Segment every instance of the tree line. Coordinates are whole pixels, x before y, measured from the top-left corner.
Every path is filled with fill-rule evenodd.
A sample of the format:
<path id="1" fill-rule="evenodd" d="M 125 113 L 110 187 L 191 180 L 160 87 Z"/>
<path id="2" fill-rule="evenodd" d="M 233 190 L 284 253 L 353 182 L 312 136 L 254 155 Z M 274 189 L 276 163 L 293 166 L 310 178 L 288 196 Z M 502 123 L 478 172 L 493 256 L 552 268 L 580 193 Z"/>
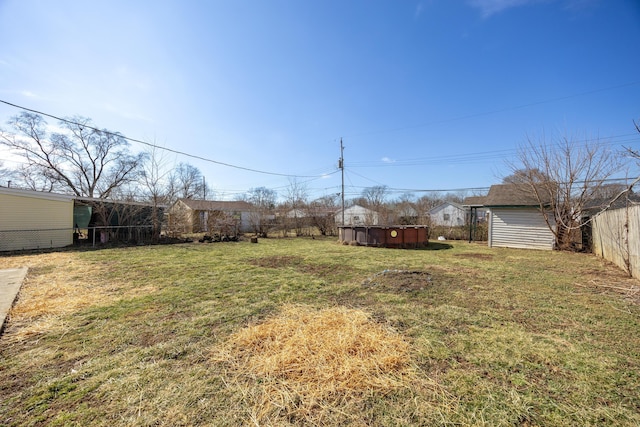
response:
<path id="1" fill-rule="evenodd" d="M 0 163 L 0 180 L 30 190 L 68 193 L 80 197 L 126 201 L 130 200 L 145 201 L 156 207 L 169 205 L 179 198 L 211 199 L 213 193 L 204 180 L 201 171 L 187 162 L 173 164 L 166 151 L 149 143 L 149 149 L 136 154 L 131 151 L 129 141 L 119 133 L 96 127 L 90 119 L 79 116 L 63 119 L 52 129 L 42 116 L 31 112 L 22 112 L 8 120 L 9 130 L 0 129 L 0 144 L 8 148 L 20 162 L 18 167 L 10 168 Z M 640 152 L 631 148 L 615 149 L 606 140 L 543 136 L 528 138 L 519 148 L 515 159 L 506 163 L 511 174 L 502 178 L 502 183 L 512 185 L 535 197 L 540 211 L 556 239 L 556 247 L 570 250 L 573 235 L 591 219 L 585 212 L 609 208 L 622 199 L 629 200 L 638 179 L 629 174 L 629 161 L 640 162 Z M 279 195 L 273 190 L 262 187 L 253 188 L 237 198 L 249 202 L 254 208 L 256 233 L 266 233 L 273 222 L 265 219 L 279 217 L 279 227 L 285 232 L 303 233 L 303 226 L 309 224 L 309 218 L 315 218 L 313 226 L 325 234 L 336 228 L 327 212 L 339 209 L 338 195 L 329 195 L 310 201 L 306 186 L 292 179 L 284 194 Z M 428 225 L 430 209 L 446 201 L 462 203 L 464 196 L 473 194 L 430 193 L 421 197 L 409 192 L 391 200 L 387 186 L 380 185 L 364 189 L 361 195 L 348 201 L 348 205 L 358 204 L 377 212 L 380 224 L 409 222 Z M 626 174 L 628 182 L 611 184 L 612 179 Z M 635 128 L 640 134 L 640 128 L 634 121 Z"/>
<path id="2" fill-rule="evenodd" d="M 151 143 L 147 150 L 135 154 L 131 151 L 129 141 L 120 133 L 98 128 L 89 118 L 78 116 L 66 118 L 51 127 L 41 115 L 24 111 L 7 121 L 9 128 L 0 130 L 0 144 L 6 147 L 20 161 L 16 168 L 0 167 L 0 180 L 15 187 L 39 191 L 72 194 L 78 197 L 127 201 L 144 201 L 156 206 L 169 206 L 179 198 L 196 199 L 212 198 L 213 193 L 206 183 L 200 170 L 189 163 L 181 162 L 175 165 L 167 152 Z M 292 180 L 282 196 L 273 190 L 262 187 L 253 188 L 237 198 L 250 203 L 256 211 L 258 232 L 264 233 L 268 223 L 264 218 L 280 213 L 288 220 L 281 221 L 284 227 L 301 232 L 302 216 L 318 218 L 315 225 L 323 232 L 330 232 L 330 226 L 324 219 L 326 213 L 339 208 L 337 196 L 324 196 L 310 202 L 307 187 Z M 389 216 L 390 205 L 394 205 L 401 209 L 423 212 L 445 200 L 462 201 L 461 196 L 437 195 L 415 199 L 409 194 L 403 195 L 396 201 L 388 202 L 388 189 L 384 186 L 376 186 L 364 190 L 361 196 L 348 201 L 349 205 L 358 204 Z M 417 216 L 406 211 L 404 217 Z M 278 202 L 280 195 L 285 200 Z"/>
<path id="3" fill-rule="evenodd" d="M 189 163 L 180 163 L 173 167 L 169 167 L 168 157 L 156 148 L 134 154 L 127 139 L 119 133 L 97 128 L 89 118 L 75 116 L 59 121 L 53 131 L 40 114 L 23 112 L 8 120 L 9 130 L 0 129 L 0 144 L 6 146 L 19 162 L 16 168 L 0 167 L 0 179 L 10 185 L 35 191 L 56 192 L 90 198 L 122 200 L 155 200 L 163 204 L 180 197 L 191 198 L 206 194 L 207 190 L 200 171 Z"/>

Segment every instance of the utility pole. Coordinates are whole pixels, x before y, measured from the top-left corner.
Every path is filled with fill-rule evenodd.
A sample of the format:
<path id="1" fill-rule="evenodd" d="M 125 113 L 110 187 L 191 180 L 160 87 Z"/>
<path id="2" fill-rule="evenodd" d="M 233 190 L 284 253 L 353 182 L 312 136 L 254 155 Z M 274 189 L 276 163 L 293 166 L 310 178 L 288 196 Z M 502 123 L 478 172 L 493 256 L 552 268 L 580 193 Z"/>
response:
<path id="1" fill-rule="evenodd" d="M 344 181 L 344 155 L 343 157 L 344 148 L 343 143 L 341 138 L 340 144 L 341 152 L 341 156 L 339 162 L 339 168 L 341 169 L 342 181 L 341 190 L 342 212 L 342 226 L 346 225 L 345 224 L 345 204 Z"/>

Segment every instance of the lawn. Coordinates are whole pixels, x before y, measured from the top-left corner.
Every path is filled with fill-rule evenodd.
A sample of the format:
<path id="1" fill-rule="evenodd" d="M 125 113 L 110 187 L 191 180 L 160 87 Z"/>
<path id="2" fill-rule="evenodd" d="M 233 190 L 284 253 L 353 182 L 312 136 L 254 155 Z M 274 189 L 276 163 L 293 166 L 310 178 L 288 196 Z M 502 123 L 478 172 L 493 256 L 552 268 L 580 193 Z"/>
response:
<path id="1" fill-rule="evenodd" d="M 200 425 L 231 426 L 333 425 L 390 426 L 418 425 L 555 426 L 640 426 L 640 307 L 636 298 L 639 283 L 599 258 L 586 254 L 500 249 L 462 242 L 433 243 L 427 250 L 399 250 L 338 245 L 333 239 L 299 239 L 260 239 L 259 243 L 201 243 L 20 255 L 0 257 L 0 268 L 29 266 L 29 273 L 0 342 L 0 425 L 95 426 Z"/>

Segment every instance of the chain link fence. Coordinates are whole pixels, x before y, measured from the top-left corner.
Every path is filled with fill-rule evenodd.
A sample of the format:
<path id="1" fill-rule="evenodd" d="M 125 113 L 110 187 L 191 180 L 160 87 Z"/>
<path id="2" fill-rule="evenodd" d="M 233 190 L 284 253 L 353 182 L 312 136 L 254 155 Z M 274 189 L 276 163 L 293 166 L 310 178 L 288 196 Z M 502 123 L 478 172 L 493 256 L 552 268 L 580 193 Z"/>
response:
<path id="1" fill-rule="evenodd" d="M 159 238 L 159 233 L 155 232 L 152 225 L 138 225 L 136 226 L 114 226 L 92 227 L 82 229 L 74 228 L 41 229 L 23 230 L 0 230 L 0 251 L 14 251 L 59 248 L 74 245 L 80 246 L 84 245 L 95 247 L 109 245 L 140 245 L 156 243 Z"/>

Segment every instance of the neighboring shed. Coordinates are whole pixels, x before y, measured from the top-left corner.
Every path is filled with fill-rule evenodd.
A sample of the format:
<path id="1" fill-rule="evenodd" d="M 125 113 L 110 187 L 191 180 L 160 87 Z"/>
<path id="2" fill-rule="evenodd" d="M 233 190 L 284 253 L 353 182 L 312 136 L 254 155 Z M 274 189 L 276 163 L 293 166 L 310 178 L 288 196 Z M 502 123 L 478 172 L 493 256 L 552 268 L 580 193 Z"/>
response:
<path id="1" fill-rule="evenodd" d="M 512 184 L 492 185 L 488 195 L 484 200 L 484 204 L 489 210 L 489 220 L 488 243 L 489 247 L 504 247 L 552 250 L 555 244 L 555 236 L 549 228 L 540 209 L 540 204 L 528 186 Z M 549 215 L 550 220 L 553 221 L 553 215 Z"/>
<path id="2" fill-rule="evenodd" d="M 458 203 L 450 202 L 446 202 L 429 210 L 430 221 L 432 226 L 444 226 L 448 227 L 465 225 L 468 213 L 468 210 Z"/>
<path id="3" fill-rule="evenodd" d="M 352 226 L 357 225 L 378 225 L 378 213 L 370 209 L 358 205 L 354 205 L 348 208 L 345 208 L 344 213 L 344 225 Z M 342 209 L 335 213 L 335 221 L 337 225 L 342 225 L 343 216 Z"/>
<path id="4" fill-rule="evenodd" d="M 27 190 L 0 187 L 0 251 L 64 247 L 73 244 L 73 223 L 74 205 L 73 196 Z"/>
<path id="5" fill-rule="evenodd" d="M 168 225 L 170 232 L 187 233 L 210 232 L 223 232 L 229 234 L 241 233 L 250 231 L 251 225 L 250 221 L 252 209 L 252 205 L 244 201 L 216 201 L 185 199 L 178 199 L 171 207 L 168 212 Z"/>

